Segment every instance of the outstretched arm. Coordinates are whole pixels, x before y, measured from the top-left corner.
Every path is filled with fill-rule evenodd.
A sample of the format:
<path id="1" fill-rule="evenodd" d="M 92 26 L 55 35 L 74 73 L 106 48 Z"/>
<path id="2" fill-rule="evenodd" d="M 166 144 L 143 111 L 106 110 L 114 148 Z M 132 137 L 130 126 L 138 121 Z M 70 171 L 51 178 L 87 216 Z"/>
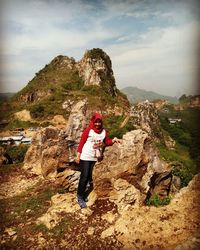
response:
<path id="1" fill-rule="evenodd" d="M 122 143 L 122 140 L 117 138 L 116 136 L 114 139 L 110 139 L 106 130 L 106 136 L 104 141 L 106 145 L 106 146 L 110 146 L 114 144 L 115 143 Z"/>

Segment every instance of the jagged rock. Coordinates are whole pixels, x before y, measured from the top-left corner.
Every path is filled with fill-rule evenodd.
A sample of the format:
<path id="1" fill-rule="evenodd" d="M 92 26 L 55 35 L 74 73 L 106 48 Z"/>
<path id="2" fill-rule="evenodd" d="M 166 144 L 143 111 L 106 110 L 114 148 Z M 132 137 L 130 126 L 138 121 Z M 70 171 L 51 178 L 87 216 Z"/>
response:
<path id="1" fill-rule="evenodd" d="M 93 49 L 85 52 L 84 56 L 81 60 L 78 65 L 78 68 L 80 76 L 84 78 L 84 84 L 87 86 L 93 85 L 102 86 L 102 87 L 105 91 L 106 92 L 112 96 L 116 96 L 116 89 L 115 80 L 113 74 L 112 65 L 111 61 L 109 57 L 105 52 L 100 49 Z"/>
<path id="2" fill-rule="evenodd" d="M 170 103 L 166 100 L 154 100 L 153 103 L 155 108 L 159 110 L 163 108 L 163 107 L 168 104 Z"/>
<path id="3" fill-rule="evenodd" d="M 43 129 L 37 133 L 33 139 L 32 144 L 28 150 L 25 156 L 24 163 L 24 168 L 27 169 L 36 174 L 42 174 L 45 178 L 48 174 L 52 174 L 54 175 L 56 171 L 56 167 L 58 166 L 59 159 L 57 154 L 58 152 L 58 148 L 57 144 L 59 135 L 59 129 L 53 127 L 49 127 L 44 129 Z"/>
<path id="4" fill-rule="evenodd" d="M 109 200 L 117 205 L 118 209 L 118 212 L 121 213 L 125 210 L 127 210 L 131 205 L 137 206 L 139 205 L 140 195 L 140 191 L 132 185 L 127 181 L 123 179 L 120 178 L 112 182 L 113 189 L 109 194 Z"/>
<path id="5" fill-rule="evenodd" d="M 60 184 L 67 190 L 71 192 L 75 192 L 77 188 L 80 174 L 79 171 L 77 171 L 69 169 L 66 169 L 62 172 L 58 173 L 56 177 Z"/>
<path id="6" fill-rule="evenodd" d="M 115 235 L 118 241 L 119 241 L 124 245 L 124 249 L 194 249 L 198 249 L 199 245 L 199 233 L 197 233 L 200 228 L 199 218 L 200 198 L 199 200 L 200 184 L 200 174 L 197 174 L 187 187 L 183 188 L 180 192 L 176 194 L 174 198 L 168 206 L 156 208 L 157 207 L 148 207 L 144 206 L 140 207 L 131 206 L 128 210 L 124 210 L 120 217 L 117 218 L 116 222 L 102 232 L 101 237 L 103 238 Z"/>
<path id="7" fill-rule="evenodd" d="M 60 70 L 65 70 L 66 68 L 71 69 L 69 70 L 75 69 L 76 66 L 75 65 L 76 63 L 74 58 L 72 57 L 65 56 L 61 55 L 60 55 L 56 57 L 52 60 L 51 64 L 54 66 L 54 67 L 59 69 Z"/>
<path id="8" fill-rule="evenodd" d="M 170 166 L 165 162 L 159 158 L 159 154 L 154 147 L 151 139 L 146 132 L 139 129 L 126 133 L 123 137 L 123 143 L 115 145 L 106 149 L 103 161 L 97 164 L 94 170 L 94 188 L 99 198 L 106 198 L 114 200 L 120 209 L 127 206 L 129 204 L 137 206 L 143 203 L 145 200 L 150 187 L 151 179 L 156 172 L 158 175 L 171 170 Z M 171 182 L 164 188 L 169 189 Z M 117 191 L 118 187 L 120 191 Z"/>
<path id="9" fill-rule="evenodd" d="M 159 124 L 160 124 L 158 115 L 157 110 L 154 105 L 154 104 L 148 101 L 143 101 L 145 102 L 141 102 L 136 105 L 132 106 L 130 115 L 134 120 L 134 126 L 137 128 L 139 128 L 147 132 L 149 135 L 159 137 L 157 136 L 161 135 L 161 131 L 158 129 L 160 128 Z"/>
<path id="10" fill-rule="evenodd" d="M 85 99 L 75 104 L 72 109 L 71 113 L 66 126 L 61 129 L 54 127 L 48 127 L 41 130 L 36 135 L 33 139 L 32 144 L 28 150 L 25 157 L 24 164 L 24 168 L 28 169 L 37 174 L 41 174 L 45 177 L 56 177 L 58 172 L 61 172 L 62 169 L 70 167 L 70 162 L 73 162 L 76 154 L 76 149 L 79 142 L 82 131 L 86 124 L 87 115 L 86 114 L 86 108 L 87 100 Z M 73 184 L 74 179 L 72 178 L 72 189 L 68 183 L 68 189 L 74 190 L 74 182 Z"/>
<path id="11" fill-rule="evenodd" d="M 24 94 L 20 95 L 19 99 L 21 102 L 25 102 L 26 103 L 38 101 L 44 97 L 44 96 L 46 97 L 51 95 L 51 90 L 44 91 L 40 90 L 41 91 L 29 92 L 28 92 Z"/>
<path id="12" fill-rule="evenodd" d="M 149 197 L 153 195 L 153 194 L 157 194 L 161 197 L 165 197 L 169 195 L 171 188 L 173 177 L 172 172 L 170 171 L 165 171 L 167 172 L 159 173 L 155 172 L 151 178 L 150 182 Z"/>

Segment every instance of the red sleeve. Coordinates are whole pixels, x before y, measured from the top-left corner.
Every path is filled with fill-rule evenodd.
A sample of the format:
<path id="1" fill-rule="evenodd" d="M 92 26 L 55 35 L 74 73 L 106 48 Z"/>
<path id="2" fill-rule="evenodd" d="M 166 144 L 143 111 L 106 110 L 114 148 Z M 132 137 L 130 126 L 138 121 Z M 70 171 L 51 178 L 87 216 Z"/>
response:
<path id="1" fill-rule="evenodd" d="M 113 140 L 108 137 L 108 133 L 106 130 L 106 135 L 104 141 L 107 147 L 108 146 L 114 145 L 113 144 Z"/>
<path id="2" fill-rule="evenodd" d="M 81 137 L 77 151 L 77 152 L 81 153 L 82 151 L 82 149 L 88 137 L 88 136 L 90 129 L 91 128 L 86 128 L 83 132 Z"/>

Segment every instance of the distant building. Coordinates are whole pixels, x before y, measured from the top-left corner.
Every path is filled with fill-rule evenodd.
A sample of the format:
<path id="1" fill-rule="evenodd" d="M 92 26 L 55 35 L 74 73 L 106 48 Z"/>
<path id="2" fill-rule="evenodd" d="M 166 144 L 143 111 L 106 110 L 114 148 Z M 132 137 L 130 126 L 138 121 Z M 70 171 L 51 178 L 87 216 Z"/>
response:
<path id="1" fill-rule="evenodd" d="M 22 144 L 31 144 L 32 142 L 32 137 L 28 138 L 23 138 L 21 141 Z"/>
<path id="2" fill-rule="evenodd" d="M 18 135 L 20 136 L 12 136 L 0 137 L 0 144 L 5 145 L 14 145 L 27 144 L 31 144 L 32 140 L 32 138 L 24 138 L 24 136 L 22 135 Z"/>
<path id="3" fill-rule="evenodd" d="M 182 121 L 181 120 L 180 118 L 168 118 L 169 123 L 172 124 L 178 123 Z"/>

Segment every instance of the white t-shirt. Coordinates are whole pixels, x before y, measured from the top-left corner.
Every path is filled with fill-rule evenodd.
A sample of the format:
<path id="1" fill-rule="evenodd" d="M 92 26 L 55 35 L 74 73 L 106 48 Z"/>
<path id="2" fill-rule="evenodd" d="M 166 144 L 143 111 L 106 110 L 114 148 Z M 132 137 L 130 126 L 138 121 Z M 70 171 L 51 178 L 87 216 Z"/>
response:
<path id="1" fill-rule="evenodd" d="M 82 149 L 82 152 L 80 158 L 81 160 L 90 161 L 97 161 L 97 158 L 102 147 L 103 141 L 104 140 L 106 135 L 106 130 L 105 132 L 104 128 L 100 134 L 96 133 L 93 129 L 90 129 L 87 140 L 86 141 Z"/>

